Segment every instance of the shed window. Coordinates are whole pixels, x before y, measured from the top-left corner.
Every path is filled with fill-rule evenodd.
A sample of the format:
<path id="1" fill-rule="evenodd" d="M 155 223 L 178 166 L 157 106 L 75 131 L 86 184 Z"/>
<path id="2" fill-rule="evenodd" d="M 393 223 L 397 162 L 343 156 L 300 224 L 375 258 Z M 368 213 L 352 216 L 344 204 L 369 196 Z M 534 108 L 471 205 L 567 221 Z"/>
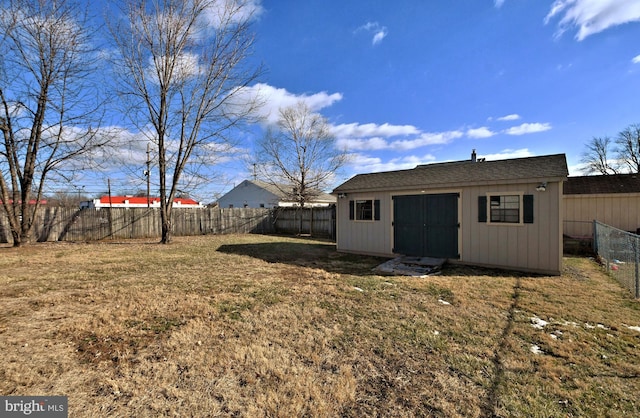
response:
<path id="1" fill-rule="evenodd" d="M 373 220 L 373 200 L 356 200 L 355 206 L 356 214 L 356 220 Z"/>
<path id="2" fill-rule="evenodd" d="M 360 200 L 353 200 L 349 202 L 349 218 L 352 220 L 365 221 L 380 220 L 380 200 L 365 199 Z"/>
<path id="3" fill-rule="evenodd" d="M 494 223 L 498 222 L 503 223 L 520 223 L 520 195 L 500 195 L 498 196 L 490 196 L 490 222 Z"/>
<path id="4" fill-rule="evenodd" d="M 491 195 L 487 196 L 478 196 L 478 222 L 487 222 L 487 217 L 490 223 L 497 223 L 518 224 L 522 223 L 526 224 L 534 222 L 533 209 L 533 195 Z"/>

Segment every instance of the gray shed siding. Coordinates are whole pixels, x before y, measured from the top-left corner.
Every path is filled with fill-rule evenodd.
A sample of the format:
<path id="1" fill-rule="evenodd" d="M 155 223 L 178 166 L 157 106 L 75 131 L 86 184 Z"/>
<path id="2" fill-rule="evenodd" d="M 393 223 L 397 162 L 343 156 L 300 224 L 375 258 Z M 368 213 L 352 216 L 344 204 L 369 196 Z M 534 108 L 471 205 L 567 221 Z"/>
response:
<path id="1" fill-rule="evenodd" d="M 364 193 L 350 193 L 347 197 L 338 199 L 336 209 L 336 222 L 337 222 L 336 233 L 337 250 L 341 251 L 383 256 L 387 256 L 391 255 L 392 235 L 393 230 L 389 227 L 392 221 L 392 207 L 391 194 L 380 192 L 372 193 L 366 192 Z M 364 199 L 380 200 L 380 221 L 357 221 L 349 219 L 349 200 Z"/>
<path id="2" fill-rule="evenodd" d="M 460 224 L 459 237 L 460 262 L 470 264 L 552 274 L 560 274 L 562 267 L 562 182 L 548 182 L 546 192 L 536 192 L 539 181 L 527 183 L 491 184 L 453 188 L 376 192 L 348 193 L 346 197 L 337 200 L 337 251 L 393 257 L 393 212 L 392 195 L 460 193 L 458 208 Z M 478 222 L 478 197 L 489 193 L 534 195 L 534 223 L 511 225 Z M 380 221 L 355 221 L 349 219 L 349 199 L 380 199 Z"/>

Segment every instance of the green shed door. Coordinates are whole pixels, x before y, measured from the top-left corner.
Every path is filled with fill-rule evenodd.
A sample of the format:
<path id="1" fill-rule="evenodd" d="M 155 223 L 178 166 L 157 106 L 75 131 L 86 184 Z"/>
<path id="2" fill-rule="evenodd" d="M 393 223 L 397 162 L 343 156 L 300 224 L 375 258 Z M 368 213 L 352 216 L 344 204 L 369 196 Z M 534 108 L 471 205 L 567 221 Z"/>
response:
<path id="1" fill-rule="evenodd" d="M 449 193 L 448 194 L 395 196 L 393 200 L 394 212 L 394 252 L 400 254 L 423 257 L 424 256 L 442 258 L 459 258 L 458 247 L 458 193 Z"/>

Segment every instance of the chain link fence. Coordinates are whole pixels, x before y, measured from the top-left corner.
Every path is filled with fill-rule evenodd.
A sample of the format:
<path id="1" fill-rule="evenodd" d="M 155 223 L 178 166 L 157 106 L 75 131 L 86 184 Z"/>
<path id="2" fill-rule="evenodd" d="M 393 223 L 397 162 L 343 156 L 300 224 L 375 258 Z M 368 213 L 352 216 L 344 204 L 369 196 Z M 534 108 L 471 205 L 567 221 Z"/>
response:
<path id="1" fill-rule="evenodd" d="M 640 298 L 640 236 L 635 234 L 620 230 L 596 221 L 594 221 L 594 246 L 596 252 L 606 267 L 608 272 L 635 295 L 636 298 Z"/>

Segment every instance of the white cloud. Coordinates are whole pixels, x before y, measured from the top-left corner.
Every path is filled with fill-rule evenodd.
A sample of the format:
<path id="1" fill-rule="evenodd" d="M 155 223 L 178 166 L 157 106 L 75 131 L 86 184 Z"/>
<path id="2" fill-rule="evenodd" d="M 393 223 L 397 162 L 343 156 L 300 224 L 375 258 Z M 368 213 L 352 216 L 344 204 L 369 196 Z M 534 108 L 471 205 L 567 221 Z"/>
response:
<path id="1" fill-rule="evenodd" d="M 412 135 L 420 133 L 419 129 L 411 125 L 391 125 L 387 123 L 380 125 L 372 123 L 364 124 L 352 123 L 350 124 L 342 124 L 333 127 L 333 132 L 336 137 L 352 137 L 359 138 L 376 136 L 389 137 L 401 135 Z"/>
<path id="2" fill-rule="evenodd" d="M 422 133 L 418 138 L 412 139 L 398 140 L 391 143 L 390 148 L 397 151 L 405 151 L 414 149 L 429 145 L 445 144 L 449 143 L 453 140 L 462 137 L 463 133 L 460 131 L 446 131 L 448 132 L 430 133 Z"/>
<path id="3" fill-rule="evenodd" d="M 383 39 L 388 35 L 388 31 L 386 27 L 381 25 L 377 22 L 368 22 L 361 26 L 353 32 L 356 33 L 363 31 L 373 34 L 372 43 L 374 46 L 382 42 Z"/>
<path id="4" fill-rule="evenodd" d="M 530 157 L 534 155 L 526 148 L 522 149 L 516 149 L 518 150 L 510 149 L 506 149 L 498 153 L 482 155 L 478 155 L 479 158 L 484 158 L 489 161 L 508 159 Z"/>
<path id="5" fill-rule="evenodd" d="M 366 150 L 370 151 L 381 150 L 389 148 L 389 144 L 382 138 L 378 137 L 363 139 L 365 138 L 346 138 L 337 136 L 336 144 L 339 149 L 346 149 L 351 151 L 362 150 Z"/>
<path id="6" fill-rule="evenodd" d="M 496 8 L 500 8 L 504 3 L 505 0 L 494 0 L 494 5 Z"/>
<path id="7" fill-rule="evenodd" d="M 497 118 L 498 121 L 512 121 L 521 119 L 521 116 L 517 114 L 510 114 L 505 116 Z"/>
<path id="8" fill-rule="evenodd" d="M 237 101 L 241 103 L 256 97 L 262 105 L 258 110 L 256 116 L 260 118 L 267 124 L 275 124 L 278 120 L 280 108 L 292 106 L 301 101 L 305 102 L 311 111 L 316 112 L 341 100 L 343 96 L 339 93 L 330 94 L 326 92 L 315 93 L 310 95 L 304 94 L 300 95 L 292 93 L 283 88 L 277 88 L 263 83 L 259 83 L 253 86 L 245 88 L 238 94 Z"/>
<path id="9" fill-rule="evenodd" d="M 462 131 L 445 131 L 447 132 L 427 133 L 418 132 L 410 138 L 388 141 L 380 137 L 360 138 L 345 137 L 340 135 L 336 135 L 337 145 L 341 148 L 351 151 L 375 151 L 379 150 L 406 151 L 415 149 L 430 145 L 446 144 L 455 139 L 463 136 Z M 392 137 L 397 135 L 388 135 Z"/>
<path id="10" fill-rule="evenodd" d="M 552 129 L 551 125 L 548 123 L 522 123 L 524 124 L 507 129 L 503 132 L 508 135 L 521 135 L 534 133 L 546 131 Z"/>
<path id="11" fill-rule="evenodd" d="M 479 127 L 481 128 L 468 129 L 466 133 L 467 137 L 476 139 L 487 138 L 488 138 L 495 135 L 495 132 L 491 131 L 489 128 L 485 127 Z"/>
<path id="12" fill-rule="evenodd" d="M 375 33 L 375 34 L 372 40 L 372 44 L 375 45 L 380 43 L 387 35 L 387 33 L 386 28 L 382 28 L 382 29 Z"/>
<path id="13" fill-rule="evenodd" d="M 208 8 L 205 13 L 207 21 L 210 25 L 217 28 L 225 25 L 225 23 L 235 23 L 244 22 L 258 18 L 264 11 L 261 4 L 262 0 L 225 0 L 221 1 L 215 1 L 210 3 Z"/>
<path id="14" fill-rule="evenodd" d="M 640 55 L 636 55 L 638 56 L 635 56 L 632 60 L 633 63 L 636 64 L 640 63 Z"/>
<path id="15" fill-rule="evenodd" d="M 558 24 L 557 36 L 561 36 L 566 31 L 574 27 L 578 28 L 575 38 L 579 41 L 583 40 L 587 37 L 618 25 L 631 22 L 640 21 L 640 0 L 555 0 L 551 7 L 551 9 L 545 18 L 545 24 L 547 24 L 554 18 L 563 14 Z"/>
<path id="16" fill-rule="evenodd" d="M 427 154 L 423 156 L 414 156 L 416 155 L 407 156 L 391 159 L 384 163 L 381 158 L 371 157 L 361 154 L 351 154 L 349 166 L 345 168 L 350 172 L 349 177 L 351 177 L 356 174 L 381 172 L 408 169 L 414 168 L 418 165 L 430 163 L 434 162 L 436 159 L 433 155 Z"/>

